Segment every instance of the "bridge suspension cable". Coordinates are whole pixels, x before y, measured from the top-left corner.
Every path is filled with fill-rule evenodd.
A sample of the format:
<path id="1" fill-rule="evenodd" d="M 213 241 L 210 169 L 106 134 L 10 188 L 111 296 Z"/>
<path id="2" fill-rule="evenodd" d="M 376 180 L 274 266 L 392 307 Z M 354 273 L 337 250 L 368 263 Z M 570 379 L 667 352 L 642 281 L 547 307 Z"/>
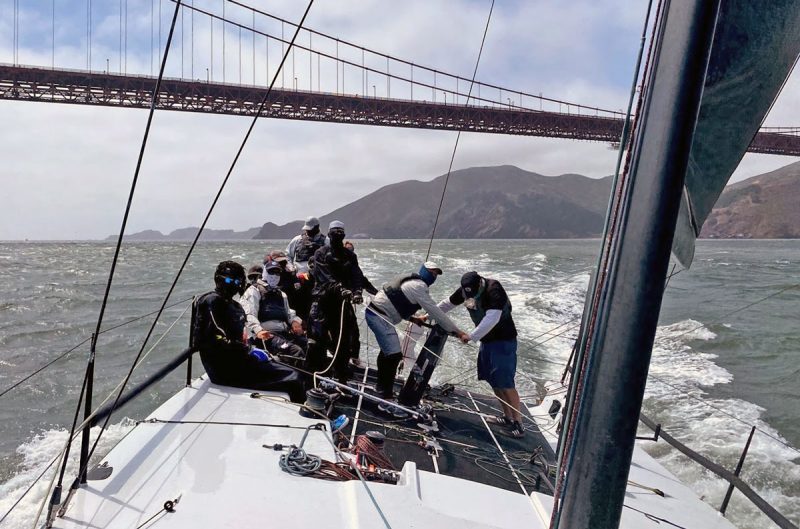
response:
<path id="1" fill-rule="evenodd" d="M 455 74 L 451 74 L 435 68 L 415 63 L 389 54 L 383 53 L 332 35 L 306 27 L 304 31 L 334 42 L 338 45 L 343 45 L 377 57 L 381 60 L 386 60 L 387 67 L 385 72 L 373 69 L 367 69 L 392 78 L 399 79 L 413 83 L 413 70 L 430 72 L 435 77 L 452 79 L 456 82 L 457 90 L 445 90 L 432 85 L 427 87 L 441 90 L 447 93 L 452 93 L 465 98 L 503 104 L 503 92 L 509 95 L 520 97 L 519 104 L 513 104 L 514 108 L 533 110 L 543 110 L 523 105 L 523 96 L 535 101 L 546 102 L 561 105 L 568 109 L 573 106 L 579 112 L 584 109 L 587 113 L 596 115 L 600 113 L 615 117 L 621 117 L 625 114 L 620 111 L 606 109 L 589 105 L 585 105 L 517 90 L 505 88 L 494 84 L 482 82 Z M 273 20 L 294 26 L 292 22 L 267 12 L 235 0 L 224 0 L 230 3 Z M 389 73 L 391 61 L 410 67 L 410 78 L 400 78 Z M 458 91 L 458 86 L 462 82 L 476 87 L 477 95 L 469 95 Z M 501 92 L 497 100 L 481 98 L 481 90 L 491 89 Z M 298 49 L 307 49 L 299 46 Z"/>
<path id="2" fill-rule="evenodd" d="M 480 82 L 385 53 L 304 26 L 277 84 L 265 112 L 269 117 L 372 125 L 549 137 L 614 143 L 618 141 L 623 122 L 621 113 Z M 84 12 L 56 10 L 55 1 L 28 4 L 14 0 L 14 30 L 13 65 L 0 64 L 0 99 L 148 108 L 153 86 L 155 61 L 163 52 L 155 45 L 161 38 L 159 28 L 167 27 L 159 15 L 164 0 L 138 2 L 139 10 L 132 14 L 136 20 L 151 18 L 150 71 L 146 68 L 148 48 L 146 34 L 128 34 L 128 0 L 97 2 L 86 0 Z M 159 109 L 252 116 L 280 59 L 275 56 L 286 51 L 286 29 L 296 29 L 295 23 L 246 4 L 247 0 L 216 0 L 202 3 L 190 0 L 181 4 L 181 24 L 175 29 L 182 55 L 171 57 L 164 77 L 168 82 L 157 105 Z M 800 156 L 800 127 L 771 127 L 761 130 L 749 148 L 751 152 Z M 39 67 L 21 65 L 20 56 L 47 56 L 20 45 L 21 35 L 29 36 L 20 22 L 50 18 L 50 60 Z M 56 18 L 69 17 L 71 25 L 87 28 L 82 38 L 58 34 L 59 44 L 87 51 L 84 57 L 69 64 L 77 70 L 66 69 L 68 58 L 55 57 Z M 112 74 L 108 56 L 103 69 L 92 62 L 108 51 L 120 53 L 119 65 Z M 109 20 L 119 20 L 119 35 L 112 35 L 98 26 Z M 138 49 L 138 59 L 129 70 L 128 53 Z M 235 68 L 238 59 L 240 76 L 236 85 Z M 36 42 L 46 42 L 46 36 L 37 34 Z M 225 53 L 220 53 L 220 38 L 224 41 Z M 129 40 L 139 45 L 129 49 Z M 214 12 L 203 8 L 214 4 Z"/>

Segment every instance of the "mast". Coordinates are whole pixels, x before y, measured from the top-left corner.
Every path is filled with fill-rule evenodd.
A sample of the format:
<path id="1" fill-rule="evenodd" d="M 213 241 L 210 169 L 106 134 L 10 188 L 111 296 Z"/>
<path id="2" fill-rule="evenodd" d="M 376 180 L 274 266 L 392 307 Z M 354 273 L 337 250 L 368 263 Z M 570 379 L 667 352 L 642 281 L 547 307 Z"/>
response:
<path id="1" fill-rule="evenodd" d="M 575 403 L 576 416 L 562 435 L 570 436 L 565 444 L 565 456 L 561 464 L 551 528 L 588 529 L 616 529 L 619 524 L 652 350 L 664 289 L 677 217 L 715 29 L 719 0 L 683 0 L 675 3 L 666 0 L 657 24 L 657 33 L 648 84 L 639 116 L 630 165 L 608 266 L 601 284 L 596 314 L 586 314 L 594 323 L 587 326 L 585 366 L 582 379 L 578 381 L 581 366 L 576 366 L 572 382 L 583 384 Z"/>

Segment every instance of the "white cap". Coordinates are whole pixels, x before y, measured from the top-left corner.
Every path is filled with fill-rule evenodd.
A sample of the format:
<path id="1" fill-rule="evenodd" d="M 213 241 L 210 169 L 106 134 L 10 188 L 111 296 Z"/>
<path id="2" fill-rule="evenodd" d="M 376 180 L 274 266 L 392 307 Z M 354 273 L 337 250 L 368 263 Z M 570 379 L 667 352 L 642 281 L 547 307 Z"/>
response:
<path id="1" fill-rule="evenodd" d="M 427 261 L 422 265 L 427 269 L 432 271 L 436 271 L 440 276 L 443 272 L 442 269 L 435 263 L 431 261 Z"/>
<path id="2" fill-rule="evenodd" d="M 306 219 L 304 224 L 302 228 L 302 230 L 311 230 L 315 227 L 319 226 L 320 222 L 318 218 L 311 216 Z"/>
<path id="3" fill-rule="evenodd" d="M 329 230 L 338 228 L 344 230 L 345 226 L 343 222 L 337 220 L 333 220 L 329 225 Z"/>

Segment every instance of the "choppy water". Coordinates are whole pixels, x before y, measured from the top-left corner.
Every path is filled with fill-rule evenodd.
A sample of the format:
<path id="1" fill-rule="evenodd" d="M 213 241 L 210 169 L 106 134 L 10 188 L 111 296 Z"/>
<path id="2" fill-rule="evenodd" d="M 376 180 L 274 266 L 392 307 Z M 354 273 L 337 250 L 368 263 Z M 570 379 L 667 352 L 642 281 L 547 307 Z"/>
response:
<path id="1" fill-rule="evenodd" d="M 800 396 L 798 352 L 800 348 L 800 289 L 792 290 L 734 314 L 728 313 L 800 281 L 800 241 L 702 241 L 693 268 L 672 278 L 665 301 L 644 409 L 680 440 L 731 469 L 735 464 L 752 423 L 790 446 L 757 432 L 742 476 L 795 523 L 800 523 L 800 437 Z M 535 383 L 557 376 L 569 352 L 599 243 L 595 241 L 438 241 L 433 257 L 447 272 L 432 288 L 436 296 L 448 296 L 464 271 L 475 269 L 502 281 L 511 296 L 521 337 L 518 382 L 522 395 L 535 393 Z M 89 336 L 94 327 L 113 249 L 108 243 L 0 243 L 0 391 Z M 62 447 L 81 383 L 88 349 L 83 346 L 25 385 L 0 398 L 0 517 Z M 157 308 L 188 246 L 180 243 L 135 243 L 123 250 L 105 320 L 106 328 Z M 246 265 L 259 261 L 270 244 L 262 242 L 202 243 L 197 249 L 172 299 L 178 301 L 211 288 L 213 266 L 221 260 L 234 258 Z M 150 318 L 102 335 L 99 343 L 95 392 L 97 403 L 120 381 L 140 346 Z M 356 249 L 366 274 L 377 285 L 399 272 L 413 270 L 422 259 L 427 244 L 422 241 L 357 241 Z M 719 505 L 726 485 L 660 442 L 648 450 L 715 507 Z M 107 451 L 132 425 L 179 388 L 186 373 L 176 372 L 122 411 L 100 446 Z M 481 387 L 473 378 L 474 350 L 448 344 L 446 364 L 437 371 L 439 381 L 454 380 Z M 156 369 L 186 344 L 188 319 L 185 315 L 145 362 L 142 373 Z M 772 527 L 771 523 L 735 493 L 728 517 L 741 528 Z M 10 527 L 28 527 L 45 492 L 42 482 L 5 523 Z M 186 305 L 168 309 L 151 344 L 165 331 Z M 370 347 L 374 340 L 364 328 L 361 335 Z M 726 413 L 743 419 L 744 424 L 731 419 Z"/>

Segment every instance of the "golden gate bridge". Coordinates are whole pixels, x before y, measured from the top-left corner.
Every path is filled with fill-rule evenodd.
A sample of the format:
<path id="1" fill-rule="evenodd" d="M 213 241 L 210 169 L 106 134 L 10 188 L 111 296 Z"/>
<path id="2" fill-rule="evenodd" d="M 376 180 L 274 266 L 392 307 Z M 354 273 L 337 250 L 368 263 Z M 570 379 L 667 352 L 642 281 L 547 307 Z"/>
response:
<path id="1" fill-rule="evenodd" d="M 262 117 L 369 125 L 549 137 L 617 143 L 621 138 L 624 113 L 480 82 L 379 52 L 319 31 L 303 28 L 262 112 Z M 128 0 L 119 0 L 116 13 L 108 11 L 113 1 L 97 6 L 86 0 L 85 33 L 71 48 L 85 51 L 83 68 L 65 67 L 57 57 L 57 1 L 38 2 L 38 20 L 51 18 L 51 64 L 27 64 L 19 57 L 34 34 L 26 35 L 20 24 L 20 0 L 13 0 L 13 57 L 10 63 L 0 64 L 0 99 L 148 109 L 157 80 L 152 69 L 160 63 L 163 17 L 174 0 L 149 0 L 149 13 L 136 12 L 135 18 L 150 17 L 150 46 L 146 45 L 147 34 L 129 33 Z M 176 53 L 170 57 L 169 72 L 157 96 L 156 108 L 166 110 L 252 116 L 257 110 L 283 53 L 289 44 L 286 34 L 296 27 L 292 22 L 234 0 L 191 0 L 183 3 L 176 35 Z M 749 152 L 800 156 L 800 134 L 797 127 L 762 128 L 750 145 Z M 109 20 L 118 21 L 118 42 L 113 48 L 108 41 Z M 142 46 L 149 54 L 150 72 L 141 58 Z M 105 27 L 106 39 L 98 44 L 98 25 Z M 137 53 L 128 53 L 129 42 L 137 45 Z M 30 54 L 41 62 L 42 52 Z M 41 33 L 35 35 L 41 49 Z"/>

